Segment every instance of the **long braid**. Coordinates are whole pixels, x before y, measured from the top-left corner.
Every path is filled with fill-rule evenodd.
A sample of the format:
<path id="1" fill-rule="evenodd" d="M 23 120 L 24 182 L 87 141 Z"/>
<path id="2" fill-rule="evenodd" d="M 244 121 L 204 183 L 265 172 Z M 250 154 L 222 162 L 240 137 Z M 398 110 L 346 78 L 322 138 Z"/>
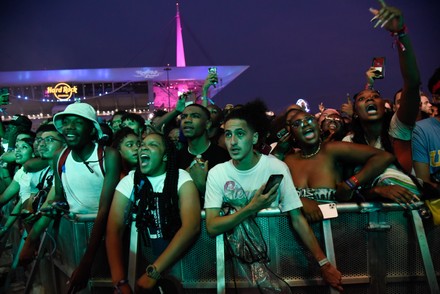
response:
<path id="1" fill-rule="evenodd" d="M 164 201 L 165 211 L 164 218 L 165 216 L 164 229 L 164 235 L 165 239 L 171 239 L 175 234 L 181 226 L 181 223 L 179 207 L 179 200 L 177 191 L 178 183 L 179 173 L 177 165 L 177 160 L 175 146 L 168 138 L 165 138 L 166 149 L 166 153 L 168 157 L 167 164 L 167 173 L 164 185 Z"/>
<path id="2" fill-rule="evenodd" d="M 133 209 L 136 215 L 136 226 L 139 231 L 145 232 L 147 227 L 156 225 L 152 214 L 152 210 L 156 209 L 156 202 L 155 198 L 159 196 L 160 222 L 164 239 L 171 240 L 180 227 L 181 223 L 179 209 L 179 202 L 177 190 L 178 180 L 178 170 L 176 160 L 176 153 L 174 149 L 174 144 L 163 136 L 166 147 L 165 153 L 167 157 L 166 172 L 166 176 L 162 193 L 155 193 L 147 176 L 142 174 L 138 165 L 134 175 L 134 191 L 135 201 Z"/>

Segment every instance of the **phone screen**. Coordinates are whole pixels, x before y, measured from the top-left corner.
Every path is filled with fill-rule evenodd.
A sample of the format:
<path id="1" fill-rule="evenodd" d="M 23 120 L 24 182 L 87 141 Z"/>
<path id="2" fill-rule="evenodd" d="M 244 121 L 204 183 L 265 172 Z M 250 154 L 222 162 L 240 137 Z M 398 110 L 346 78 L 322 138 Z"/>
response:
<path id="1" fill-rule="evenodd" d="M 385 75 L 385 57 L 375 57 L 374 59 L 373 57 L 372 65 L 375 69 L 374 73 L 375 73 L 374 79 L 383 79 Z"/>
<path id="2" fill-rule="evenodd" d="M 284 128 L 280 130 L 277 134 L 277 138 L 280 139 L 288 133 L 287 129 Z"/>
<path id="3" fill-rule="evenodd" d="M 274 174 L 270 176 L 263 191 L 263 194 L 267 194 L 271 188 L 277 184 L 281 183 L 282 179 L 283 179 L 283 175 L 281 174 Z"/>

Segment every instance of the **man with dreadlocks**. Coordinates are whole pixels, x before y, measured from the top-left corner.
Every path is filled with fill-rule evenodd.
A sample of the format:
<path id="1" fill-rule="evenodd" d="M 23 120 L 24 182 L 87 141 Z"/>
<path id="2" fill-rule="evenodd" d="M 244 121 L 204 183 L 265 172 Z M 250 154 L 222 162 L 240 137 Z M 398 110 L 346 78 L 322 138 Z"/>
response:
<path id="1" fill-rule="evenodd" d="M 200 207 L 198 191 L 190 176 L 186 171 L 177 168 L 176 159 L 176 154 L 173 143 L 162 135 L 151 133 L 144 138 L 139 149 L 139 166 L 120 181 L 116 189 L 111 207 L 107 230 L 106 245 L 113 283 L 115 284 L 115 291 L 122 293 L 131 293 L 126 276 L 126 271 L 124 267 L 122 238 L 127 224 L 134 221 L 139 233 L 146 240 L 145 236 L 149 238 L 155 260 L 150 260 L 146 272 L 137 280 L 136 287 L 140 290 L 152 289 L 163 273 L 170 269 L 192 243 L 200 230 Z M 133 213 L 135 219 L 131 219 Z"/>

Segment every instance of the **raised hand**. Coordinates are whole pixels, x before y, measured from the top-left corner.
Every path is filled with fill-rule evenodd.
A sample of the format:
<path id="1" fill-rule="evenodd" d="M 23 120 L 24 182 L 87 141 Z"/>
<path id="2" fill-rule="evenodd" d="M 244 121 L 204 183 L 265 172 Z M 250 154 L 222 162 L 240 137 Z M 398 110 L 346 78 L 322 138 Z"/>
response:
<path id="1" fill-rule="evenodd" d="M 403 23 L 403 18 L 402 14 L 400 10 L 394 7 L 387 6 L 383 0 L 377 0 L 381 5 L 381 9 L 379 10 L 370 7 L 370 12 L 375 16 L 371 19 L 371 23 L 372 22 L 376 21 L 374 28 L 376 28 L 380 25 L 381 28 L 384 28 L 391 32 L 398 32 L 402 30 L 404 26 Z"/>

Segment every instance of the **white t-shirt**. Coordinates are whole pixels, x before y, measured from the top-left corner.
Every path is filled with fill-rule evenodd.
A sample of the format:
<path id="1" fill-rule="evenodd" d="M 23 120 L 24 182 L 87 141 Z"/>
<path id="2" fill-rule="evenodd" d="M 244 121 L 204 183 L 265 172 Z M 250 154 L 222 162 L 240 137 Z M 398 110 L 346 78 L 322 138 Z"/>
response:
<path id="1" fill-rule="evenodd" d="M 36 172 L 37 173 L 28 173 L 24 172 L 24 168 L 22 166 L 14 175 L 13 180 L 17 182 L 18 183 L 20 187 L 19 192 L 19 196 L 20 200 L 22 203 L 28 199 L 30 198 L 31 194 L 34 194 L 38 192 L 38 188 L 37 190 L 36 185 L 32 180 L 32 178 L 37 177 L 39 177 L 44 170 Z"/>
<path id="2" fill-rule="evenodd" d="M 205 203 L 205 208 L 221 208 L 223 203 L 231 203 L 234 207 L 241 206 L 245 206 L 250 200 L 261 186 L 266 183 L 271 174 L 283 174 L 284 177 L 278 189 L 278 195 L 276 200 L 272 203 L 271 207 L 278 207 L 283 213 L 303 206 L 293 183 L 291 175 L 286 164 L 275 157 L 271 155 L 261 155 L 261 157 L 256 165 L 252 168 L 245 171 L 239 170 L 233 165 L 232 160 L 215 166 L 209 172 L 206 186 Z"/>
<path id="3" fill-rule="evenodd" d="M 130 171 L 128 175 L 123 178 L 119 183 L 115 189 L 120 192 L 132 202 L 134 202 L 134 177 L 135 171 Z M 151 211 L 152 214 L 157 223 L 158 227 L 148 227 L 147 229 L 150 239 L 155 240 L 163 239 L 162 227 L 160 223 L 160 216 L 161 212 L 159 208 L 160 207 L 158 203 L 156 203 L 156 209 Z M 147 177 L 151 184 L 154 192 L 159 193 L 163 191 L 166 175 L 166 173 L 158 176 L 152 177 Z M 185 170 L 179 169 L 179 177 L 177 187 L 177 192 L 181 187 L 182 185 L 188 181 L 192 181 L 191 176 Z M 160 252 L 165 248 L 157 249 L 162 246 L 167 247 L 163 244 L 158 245 L 156 244 L 152 244 L 155 251 Z"/>
<path id="4" fill-rule="evenodd" d="M 126 197 L 132 201 L 134 200 L 134 175 L 135 171 L 130 171 L 127 176 L 126 176 L 117 184 L 116 190 L 123 194 Z M 153 188 L 153 191 L 159 193 L 163 191 L 164 184 L 166 176 L 166 173 L 162 174 L 162 175 L 154 177 L 148 177 L 149 180 Z M 177 189 L 179 190 L 184 183 L 188 181 L 192 181 L 192 179 L 188 172 L 184 171 L 186 170 L 179 169 L 179 174 L 178 185 Z"/>
<path id="5" fill-rule="evenodd" d="M 22 203 L 30 197 L 30 178 L 29 174 L 24 172 L 24 168 L 22 167 L 18 169 L 14 175 L 13 180 L 17 182 L 19 184 L 20 188 L 19 193 L 19 197 L 22 202 Z"/>
<path id="6" fill-rule="evenodd" d="M 390 123 L 390 124 L 388 133 L 390 137 L 397 139 L 399 139 L 405 141 L 410 141 L 411 139 L 412 132 L 414 128 L 414 126 L 409 126 L 405 124 L 399 120 L 396 113 L 392 116 Z M 385 150 L 384 149 L 384 148 L 381 141 L 379 137 L 374 146 L 371 146 L 377 149 Z M 353 134 L 349 134 L 342 139 L 342 141 L 347 142 L 353 142 Z"/>

